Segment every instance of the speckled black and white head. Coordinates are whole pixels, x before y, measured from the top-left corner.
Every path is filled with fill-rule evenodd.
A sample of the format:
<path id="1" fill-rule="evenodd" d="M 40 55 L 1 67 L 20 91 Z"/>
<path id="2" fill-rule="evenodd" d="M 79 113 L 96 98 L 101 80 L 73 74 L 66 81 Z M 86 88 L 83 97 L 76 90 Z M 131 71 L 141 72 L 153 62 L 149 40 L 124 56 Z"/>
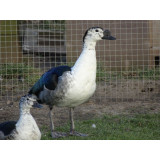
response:
<path id="1" fill-rule="evenodd" d="M 83 39 L 84 44 L 86 41 L 90 41 L 95 42 L 99 40 L 104 40 L 102 39 L 107 40 L 115 40 L 116 38 L 112 36 L 111 37 L 111 32 L 108 30 L 104 30 L 103 28 L 99 27 L 91 27 L 93 28 L 89 28 L 85 33 Z"/>
<path id="2" fill-rule="evenodd" d="M 35 101 L 37 100 L 32 97 L 28 95 L 24 95 L 26 96 L 21 97 L 19 104 L 20 109 L 29 109 L 33 107 L 41 108 L 42 106 L 37 103 L 39 102 Z"/>

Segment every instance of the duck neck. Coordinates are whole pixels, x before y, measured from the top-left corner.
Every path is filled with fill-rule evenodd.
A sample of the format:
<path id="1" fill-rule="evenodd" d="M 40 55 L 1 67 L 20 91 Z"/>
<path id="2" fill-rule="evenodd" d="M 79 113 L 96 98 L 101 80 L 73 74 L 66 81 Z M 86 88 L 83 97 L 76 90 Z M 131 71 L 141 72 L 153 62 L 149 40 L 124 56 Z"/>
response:
<path id="1" fill-rule="evenodd" d="M 20 116 L 27 115 L 31 114 L 30 113 L 30 108 L 25 109 L 27 108 L 23 109 L 22 107 L 20 110 Z"/>
<path id="2" fill-rule="evenodd" d="M 83 49 L 91 50 L 95 50 L 96 45 L 96 41 L 90 40 L 86 40 L 83 44 Z"/>
<path id="3" fill-rule="evenodd" d="M 87 70 L 90 72 L 90 70 L 94 70 L 96 74 L 96 49 L 95 51 L 96 42 L 90 41 L 88 41 L 83 44 L 83 48 L 82 52 L 79 57 L 75 63 L 75 64 L 72 68 L 72 74 L 73 74 L 77 75 L 76 74 L 80 75 L 82 74 L 83 76 L 84 71 Z"/>

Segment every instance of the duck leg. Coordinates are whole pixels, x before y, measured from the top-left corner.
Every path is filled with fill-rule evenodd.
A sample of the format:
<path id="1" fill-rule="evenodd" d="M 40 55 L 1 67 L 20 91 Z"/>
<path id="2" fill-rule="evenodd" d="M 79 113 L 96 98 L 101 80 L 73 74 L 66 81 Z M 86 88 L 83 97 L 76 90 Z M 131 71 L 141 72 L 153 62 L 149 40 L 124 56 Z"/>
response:
<path id="1" fill-rule="evenodd" d="M 53 139 L 67 136 L 67 133 L 59 132 L 55 132 L 55 129 L 53 120 L 53 116 L 52 112 L 53 106 L 49 106 L 50 110 L 49 112 L 50 122 L 51 131 L 51 135 Z"/>
<path id="2" fill-rule="evenodd" d="M 76 131 L 75 132 L 74 118 L 73 119 L 74 115 L 74 109 L 72 106 L 70 109 L 70 135 L 77 136 L 84 136 L 82 137 L 89 136 L 87 134 L 79 133 Z"/>

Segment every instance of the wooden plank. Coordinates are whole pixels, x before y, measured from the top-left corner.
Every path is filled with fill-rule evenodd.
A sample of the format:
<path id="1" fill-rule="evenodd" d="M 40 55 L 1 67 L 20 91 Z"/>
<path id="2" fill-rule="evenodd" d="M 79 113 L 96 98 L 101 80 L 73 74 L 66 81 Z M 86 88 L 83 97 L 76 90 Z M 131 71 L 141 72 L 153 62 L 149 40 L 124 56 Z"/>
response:
<path id="1" fill-rule="evenodd" d="M 35 53 L 35 52 L 39 53 L 43 53 L 43 52 L 63 54 L 66 52 L 65 43 L 64 32 L 60 32 L 54 31 L 55 32 L 48 30 L 40 30 L 36 29 L 26 28 L 24 38 L 23 50 L 26 52 L 31 53 Z"/>

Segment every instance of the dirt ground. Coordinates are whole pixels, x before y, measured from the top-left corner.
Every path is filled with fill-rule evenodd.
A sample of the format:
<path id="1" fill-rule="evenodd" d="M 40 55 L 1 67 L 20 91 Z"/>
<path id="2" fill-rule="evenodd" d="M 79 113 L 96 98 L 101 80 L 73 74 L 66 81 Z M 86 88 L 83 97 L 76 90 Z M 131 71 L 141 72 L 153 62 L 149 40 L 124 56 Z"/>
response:
<path id="1" fill-rule="evenodd" d="M 123 115 L 146 114 L 147 113 L 160 113 L 160 82 L 156 81 L 150 81 L 152 80 L 147 81 L 135 80 L 124 80 L 118 81 L 107 82 L 107 83 L 102 82 L 97 85 L 97 89 L 93 97 L 86 103 L 79 106 L 75 108 L 75 114 L 74 116 L 76 120 L 86 120 L 91 119 L 97 117 L 101 117 L 105 114 L 116 115 L 120 114 Z M 20 92 L 15 97 L 13 101 L 9 100 L 0 99 L 0 123 L 5 121 L 12 120 L 18 120 L 19 114 L 19 108 L 18 106 L 19 100 L 22 95 Z M 49 110 L 47 106 L 43 105 L 45 106 L 41 109 L 32 109 L 31 112 L 40 127 L 43 126 L 49 126 L 49 118 L 48 114 Z M 69 120 L 69 109 L 64 107 L 64 108 L 55 107 L 53 111 L 55 126 L 63 125 L 65 123 Z"/>

